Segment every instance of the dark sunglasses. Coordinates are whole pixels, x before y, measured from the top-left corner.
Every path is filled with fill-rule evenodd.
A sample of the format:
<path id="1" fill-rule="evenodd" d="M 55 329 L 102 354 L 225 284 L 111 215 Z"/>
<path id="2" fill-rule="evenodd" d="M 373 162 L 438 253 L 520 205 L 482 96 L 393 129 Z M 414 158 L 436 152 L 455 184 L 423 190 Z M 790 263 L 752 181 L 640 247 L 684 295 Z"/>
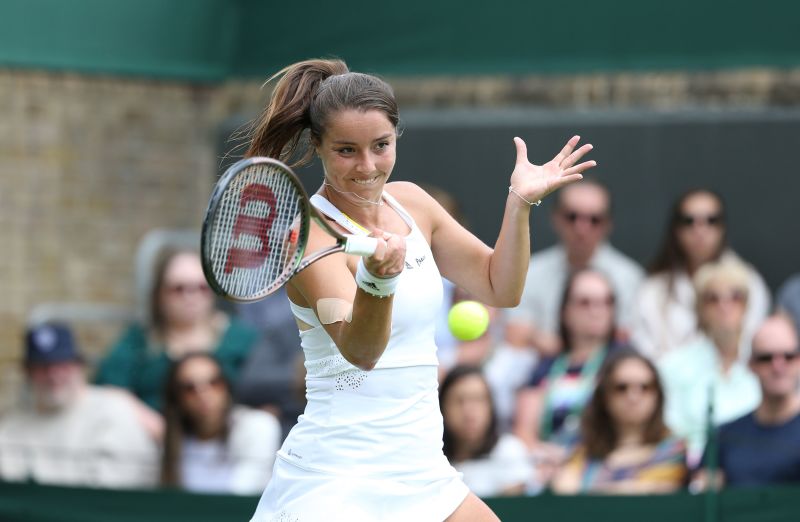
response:
<path id="1" fill-rule="evenodd" d="M 747 299 L 747 293 L 742 290 L 734 290 L 728 293 L 721 293 L 710 291 L 704 292 L 702 295 L 702 300 L 705 305 L 717 305 L 723 302 L 731 302 L 739 304 L 745 303 Z"/>
<path id="2" fill-rule="evenodd" d="M 199 282 L 197 283 L 180 283 L 169 285 L 165 285 L 165 290 L 170 293 L 182 295 L 192 293 L 200 293 L 204 294 L 209 292 L 210 288 L 206 282 Z"/>
<path id="3" fill-rule="evenodd" d="M 587 309 L 597 307 L 609 307 L 614 305 L 615 301 L 614 296 L 610 295 L 602 298 L 593 298 L 582 296 L 570 298 L 569 302 L 577 307 Z"/>
<path id="4" fill-rule="evenodd" d="M 680 226 L 688 228 L 701 224 L 711 227 L 712 226 L 718 226 L 722 224 L 723 218 L 721 214 L 703 215 L 695 215 L 681 214 L 678 221 Z"/>
<path id="5" fill-rule="evenodd" d="M 791 362 L 800 356 L 800 350 L 794 350 L 794 351 L 771 353 L 753 353 L 752 358 L 754 362 L 759 364 L 772 363 L 776 359 L 781 358 L 787 362 Z"/>
<path id="6" fill-rule="evenodd" d="M 209 379 L 179 382 L 178 387 L 181 393 L 195 395 L 203 388 L 209 387 L 218 390 L 224 385 L 224 380 L 221 375 L 217 375 Z"/>
<path id="7" fill-rule="evenodd" d="M 624 382 L 617 382 L 612 385 L 611 389 L 615 394 L 624 395 L 628 393 L 629 391 L 634 390 L 642 394 L 649 393 L 655 390 L 655 384 L 652 382 L 643 383 L 639 382 L 638 383 Z"/>
<path id="8" fill-rule="evenodd" d="M 579 221 L 585 221 L 595 227 L 603 224 L 606 220 L 608 216 L 601 214 L 585 214 L 572 211 L 562 212 L 563 218 L 572 225 Z"/>

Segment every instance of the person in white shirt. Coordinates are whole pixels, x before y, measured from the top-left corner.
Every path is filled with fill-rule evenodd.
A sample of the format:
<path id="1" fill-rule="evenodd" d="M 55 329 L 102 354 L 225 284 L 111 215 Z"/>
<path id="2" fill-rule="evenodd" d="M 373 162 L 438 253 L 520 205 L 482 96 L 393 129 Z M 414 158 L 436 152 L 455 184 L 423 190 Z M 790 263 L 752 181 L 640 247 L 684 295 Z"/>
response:
<path id="1" fill-rule="evenodd" d="M 710 190 L 700 189 L 687 192 L 678 198 L 672 210 L 666 235 L 660 251 L 650 269 L 650 273 L 638 292 L 633 310 L 632 345 L 650 357 L 657 360 L 670 351 L 696 339 L 701 335 L 695 311 L 695 292 L 691 278 L 701 266 L 710 261 L 734 259 L 739 258 L 726 244 L 727 231 L 724 206 L 721 197 Z M 769 290 L 763 279 L 752 266 L 746 264 L 748 299 L 742 338 L 742 348 L 746 347 L 756 328 L 769 312 L 770 302 Z"/>
<path id="2" fill-rule="evenodd" d="M 165 404 L 166 431 L 162 458 L 161 483 L 165 486 L 178 487 L 192 492 L 252 495 L 260 493 L 269 482 L 276 452 L 282 439 L 280 422 L 272 413 L 234 405 L 230 386 L 220 364 L 212 354 L 197 352 L 179 359 L 170 369 L 166 385 Z"/>
<path id="3" fill-rule="evenodd" d="M 593 180 L 586 180 L 578 185 L 572 185 L 559 192 L 551 220 L 560 242 L 535 254 L 531 258 L 520 305 L 507 311 L 506 340 L 511 346 L 532 347 L 544 356 L 553 356 L 562 348 L 558 334 L 560 301 L 568 275 L 581 269 L 590 268 L 604 273 L 611 281 L 617 300 L 616 323 L 619 329 L 617 335 L 620 340 L 626 340 L 629 327 L 634 295 L 644 276 L 644 271 L 637 263 L 610 245 L 607 240 L 612 228 L 610 194 L 604 186 Z"/>
<path id="4" fill-rule="evenodd" d="M 740 346 L 748 300 L 749 273 L 745 265 L 738 261 L 728 259 L 706 264 L 698 270 L 694 277 L 699 323 L 702 335 L 692 342 L 668 353 L 658 363 L 666 394 L 665 420 L 675 434 L 687 439 L 689 465 L 696 465 L 705 444 L 708 427 L 730 421 L 754 409 L 761 401 L 761 392 L 757 378 L 748 367 L 749 349 L 743 358 Z"/>
<path id="5" fill-rule="evenodd" d="M 33 481 L 41 484 L 79 486 L 103 488 L 144 488 L 156 485 L 158 444 L 145 429 L 140 414 L 147 408 L 126 391 L 88 385 L 82 361 L 72 334 L 66 326 L 57 324 L 43 324 L 31 328 L 27 334 L 25 364 L 26 388 L 21 404 L 0 419 L 0 479 L 8 481 Z"/>
<path id="6" fill-rule="evenodd" d="M 447 374 L 440 388 L 440 405 L 444 421 L 443 442 L 443 451 L 453 466 L 463 474 L 463 480 L 477 496 L 486 497 L 522 494 L 534 479 L 534 469 L 530 462 L 527 449 L 523 443 L 512 434 L 500 432 L 495 412 L 490 387 L 478 366 L 456 366 Z"/>

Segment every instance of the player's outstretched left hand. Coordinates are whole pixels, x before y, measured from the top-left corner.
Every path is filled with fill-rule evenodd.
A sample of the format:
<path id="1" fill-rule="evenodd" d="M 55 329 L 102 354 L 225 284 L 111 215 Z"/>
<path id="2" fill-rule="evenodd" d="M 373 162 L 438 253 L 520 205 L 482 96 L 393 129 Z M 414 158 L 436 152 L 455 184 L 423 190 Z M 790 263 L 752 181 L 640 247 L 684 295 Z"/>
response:
<path id="1" fill-rule="evenodd" d="M 585 144 L 576 150 L 575 149 L 581 137 L 576 135 L 572 137 L 554 158 L 541 166 L 530 163 L 527 156 L 527 148 L 525 142 L 519 137 L 514 138 L 517 154 L 515 167 L 511 177 L 511 185 L 515 192 L 531 202 L 538 201 L 554 191 L 568 184 L 582 179 L 582 173 L 597 165 L 594 160 L 578 163 L 578 161 L 594 147 L 590 144 Z"/>

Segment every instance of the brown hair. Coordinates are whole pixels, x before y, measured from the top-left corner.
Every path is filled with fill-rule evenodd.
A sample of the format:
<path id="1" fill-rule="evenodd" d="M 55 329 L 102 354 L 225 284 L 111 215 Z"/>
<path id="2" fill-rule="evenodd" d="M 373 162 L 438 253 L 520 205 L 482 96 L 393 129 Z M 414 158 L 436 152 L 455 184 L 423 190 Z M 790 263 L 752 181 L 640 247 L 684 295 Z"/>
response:
<path id="1" fill-rule="evenodd" d="M 566 324 L 565 320 L 565 312 L 569 302 L 573 289 L 578 279 L 583 275 L 589 273 L 599 275 L 606 283 L 610 291 L 613 302 L 612 317 L 613 317 L 609 331 L 606 337 L 605 347 L 613 344 L 615 335 L 617 330 L 616 319 L 616 312 L 617 306 L 615 290 L 609 278 L 602 272 L 598 270 L 590 268 L 583 268 L 570 273 L 564 286 L 559 311 L 559 329 L 558 333 L 562 344 L 562 352 L 568 352 L 572 347 L 572 341 L 569 329 Z"/>
<path id="2" fill-rule="evenodd" d="M 616 448 L 618 434 L 613 420 L 608 409 L 608 393 L 611 387 L 613 375 L 617 367 L 623 362 L 629 360 L 638 360 L 644 363 L 649 369 L 653 377 L 657 399 L 656 406 L 644 429 L 643 438 L 644 443 L 649 444 L 657 443 L 665 439 L 670 433 L 663 419 L 664 404 L 665 400 L 663 388 L 657 371 L 654 365 L 650 360 L 633 349 L 627 348 L 621 348 L 610 353 L 599 374 L 597 384 L 591 399 L 584 410 L 581 421 L 581 434 L 588 456 L 593 459 L 604 459 Z"/>
<path id="3" fill-rule="evenodd" d="M 725 206 L 721 195 L 709 189 L 692 189 L 682 194 L 674 203 L 671 210 L 668 227 L 658 254 L 651 264 L 648 270 L 650 274 L 666 273 L 670 274 L 670 291 L 672 291 L 672 274 L 676 271 L 685 269 L 687 265 L 686 255 L 678 239 L 678 231 L 681 225 L 684 204 L 692 197 L 703 194 L 708 195 L 715 199 L 718 203 L 722 220 L 722 229 L 723 233 L 718 250 L 713 257 L 713 261 L 719 259 L 727 244 L 727 228 L 724 223 L 725 214 L 724 210 Z"/>
<path id="4" fill-rule="evenodd" d="M 308 163 L 314 150 L 302 142 L 308 129 L 307 139 L 313 146 L 319 143 L 331 115 L 339 110 L 354 109 L 362 111 L 378 110 L 384 113 L 396 129 L 399 121 L 398 109 L 392 88 L 384 81 L 374 76 L 350 71 L 342 60 L 311 59 L 290 65 L 275 74 L 267 82 L 278 79 L 270 100 L 260 117 L 253 123 L 250 144 L 246 156 L 267 156 L 289 162 L 303 149 L 300 157 L 292 165 L 302 165 Z"/>
<path id="5" fill-rule="evenodd" d="M 447 395 L 456 383 L 470 376 L 478 376 L 483 382 L 489 395 L 490 421 L 485 433 L 481 444 L 471 455 L 469 459 L 476 459 L 488 455 L 496 445 L 499 439 L 499 426 L 491 389 L 480 367 L 468 365 L 461 365 L 455 367 L 448 372 L 439 389 L 439 403 L 442 416 L 445 416 L 445 406 Z M 454 460 L 457 442 L 455 435 L 445 422 L 443 426 L 443 453 L 452 464 Z"/>
<path id="6" fill-rule="evenodd" d="M 165 334 L 166 324 L 166 320 L 161 300 L 161 292 L 163 288 L 166 271 L 172 261 L 177 257 L 181 255 L 188 255 L 199 256 L 198 252 L 187 248 L 182 249 L 180 248 L 167 247 L 160 252 L 156 260 L 153 271 L 153 279 L 149 294 L 149 317 L 150 325 L 158 336 L 162 336 Z"/>
<path id="7" fill-rule="evenodd" d="M 165 431 L 162 456 L 160 481 L 163 486 L 179 487 L 182 483 L 182 478 L 180 474 L 180 464 L 184 437 L 193 434 L 195 430 L 192 420 L 183 409 L 180 398 L 181 392 L 177 376 L 181 367 L 189 361 L 196 359 L 207 359 L 216 365 L 228 396 L 228 401 L 226 407 L 226 422 L 221 437 L 222 441 L 226 444 L 230 427 L 228 423 L 233 405 L 230 382 L 227 378 L 219 361 L 212 355 L 200 352 L 196 352 L 187 355 L 178 360 L 170 367 L 165 385 L 164 406 Z"/>

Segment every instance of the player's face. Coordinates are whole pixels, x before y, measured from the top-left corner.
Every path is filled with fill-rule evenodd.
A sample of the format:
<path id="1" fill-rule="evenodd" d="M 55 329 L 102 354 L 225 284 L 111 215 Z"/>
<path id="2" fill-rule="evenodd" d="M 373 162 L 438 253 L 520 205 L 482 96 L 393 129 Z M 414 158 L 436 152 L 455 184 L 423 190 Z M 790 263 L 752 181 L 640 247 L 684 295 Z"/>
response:
<path id="1" fill-rule="evenodd" d="M 601 242 L 605 240 L 610 230 L 609 202 L 606 192 L 597 186 L 589 184 L 585 185 L 576 184 L 570 186 L 561 194 L 559 207 L 555 210 L 554 221 L 555 229 L 568 252 L 577 254 L 582 257 L 590 257 Z"/>
<path id="2" fill-rule="evenodd" d="M 645 363 L 637 359 L 626 359 L 619 363 L 612 374 L 606 393 L 608 410 L 614 422 L 619 425 L 636 426 L 642 426 L 650 420 L 657 406 L 657 398 L 656 377 Z"/>
<path id="3" fill-rule="evenodd" d="M 462 442 L 471 443 L 479 443 L 486 434 L 491 421 L 491 404 L 490 391 L 482 378 L 477 375 L 467 375 L 451 386 L 444 400 L 443 407 L 445 424 Z"/>
<path id="4" fill-rule="evenodd" d="M 742 324 L 746 310 L 747 302 L 747 289 L 723 280 L 711 280 L 697 297 L 700 301 L 701 322 L 709 333 L 737 333 L 741 331 Z"/>
<path id="5" fill-rule="evenodd" d="M 340 194 L 356 204 L 364 200 L 377 201 L 393 169 L 396 158 L 396 131 L 386 114 L 378 110 L 361 111 L 348 109 L 332 114 L 320 142 L 316 148 L 325 170 L 327 182 Z"/>
<path id="6" fill-rule="evenodd" d="M 602 340 L 606 338 L 613 325 L 615 305 L 612 290 L 605 278 L 599 274 L 591 272 L 585 272 L 576 277 L 569 293 L 564 311 L 564 321 L 573 338 L 578 337 Z"/>
<path id="7" fill-rule="evenodd" d="M 712 259 L 719 249 L 723 237 L 724 227 L 722 219 L 722 209 L 719 201 L 711 194 L 702 192 L 693 195 L 686 199 L 681 210 L 681 222 L 676 232 L 678 241 L 691 265 L 698 266 Z"/>
<path id="8" fill-rule="evenodd" d="M 181 405 L 185 411 L 194 421 L 195 425 L 216 427 L 222 425 L 228 400 L 228 392 L 218 366 L 213 361 L 201 358 L 187 360 L 180 368 L 177 377 Z"/>
<path id="9" fill-rule="evenodd" d="M 788 322 L 778 321 L 773 321 L 761 328 L 753 340 L 750 367 L 759 379 L 765 398 L 782 398 L 797 392 L 800 377 L 800 345 L 796 334 Z"/>
<path id="10" fill-rule="evenodd" d="M 213 297 L 205 278 L 199 256 L 191 253 L 182 253 L 175 256 L 168 264 L 165 271 L 160 296 L 164 315 L 168 325 L 187 325 L 206 319 L 212 314 L 214 307 Z"/>

